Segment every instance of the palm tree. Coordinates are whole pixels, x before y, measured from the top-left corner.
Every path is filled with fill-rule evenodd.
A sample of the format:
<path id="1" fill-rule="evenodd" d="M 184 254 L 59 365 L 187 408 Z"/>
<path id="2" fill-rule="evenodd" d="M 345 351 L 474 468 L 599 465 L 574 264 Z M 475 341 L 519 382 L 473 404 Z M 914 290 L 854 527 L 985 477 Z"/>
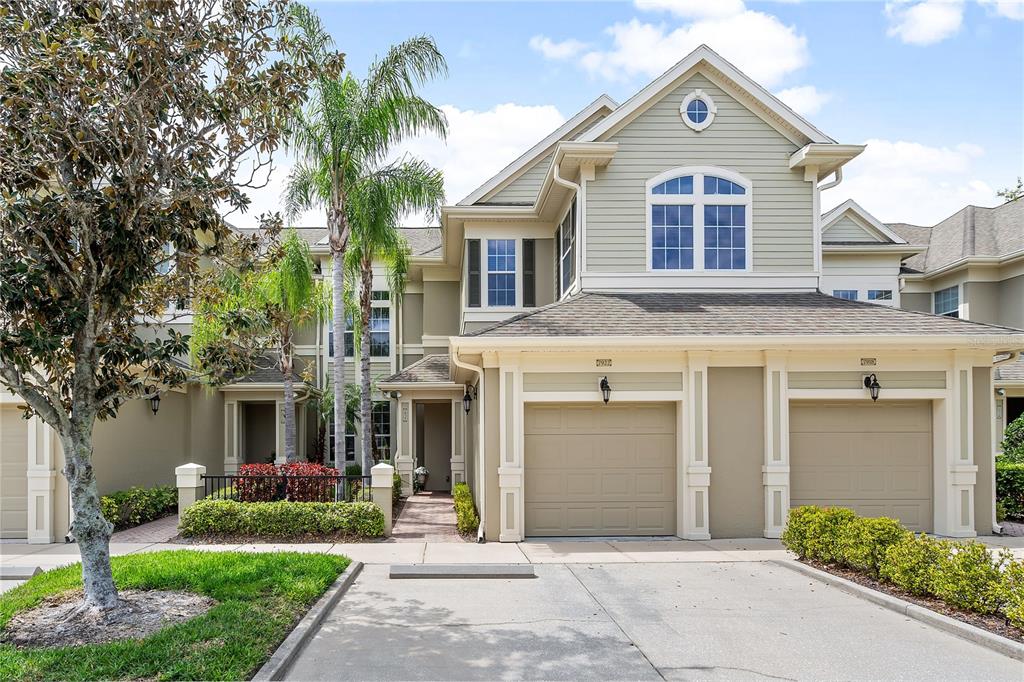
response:
<path id="1" fill-rule="evenodd" d="M 425 212 L 430 220 L 437 217 L 444 199 L 443 177 L 440 171 L 417 159 L 406 159 L 380 168 L 358 185 L 350 200 L 353 240 L 348 254 L 349 267 L 359 278 L 359 307 L 356 327 L 360 340 L 360 420 L 363 425 L 361 443 L 363 471 L 367 472 L 372 465 L 372 429 L 366 426 L 371 424 L 372 390 L 370 370 L 373 262 L 381 263 L 386 269 L 389 290 L 394 300 L 400 301 L 406 285 L 409 248 L 399 229 L 401 219 L 411 212 Z"/>
<path id="2" fill-rule="evenodd" d="M 393 46 L 383 58 L 372 64 L 365 80 L 359 81 L 349 74 L 340 79 L 321 78 L 312 84 L 313 92 L 305 108 L 295 113 L 288 138 L 289 147 L 299 159 L 288 179 L 285 196 L 287 214 L 293 218 L 302 211 L 317 207 L 325 209 L 332 257 L 332 298 L 334 342 L 333 385 L 336 405 L 344 404 L 344 282 L 345 256 L 351 236 L 348 201 L 361 184 L 376 174 L 393 147 L 404 138 L 429 133 L 446 137 L 447 123 L 442 112 L 415 93 L 417 86 L 447 70 L 445 61 L 432 38 L 419 36 Z M 293 29 L 301 33 L 309 45 L 317 45 L 326 58 L 333 43 L 315 14 L 300 4 L 293 8 Z M 345 418 L 339 409 L 334 416 L 336 443 L 344 442 Z"/>

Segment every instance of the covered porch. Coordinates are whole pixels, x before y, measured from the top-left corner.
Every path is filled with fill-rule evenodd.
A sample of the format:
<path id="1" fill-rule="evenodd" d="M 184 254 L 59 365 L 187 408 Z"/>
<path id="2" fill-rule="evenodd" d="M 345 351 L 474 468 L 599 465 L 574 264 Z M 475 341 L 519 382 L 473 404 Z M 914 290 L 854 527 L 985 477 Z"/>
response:
<path id="1" fill-rule="evenodd" d="M 242 464 L 269 463 L 285 463 L 284 387 L 282 383 L 266 383 L 238 382 L 221 388 L 224 398 L 224 474 L 236 474 Z M 300 460 L 308 460 L 313 454 L 316 438 L 316 414 L 310 402 L 314 395 L 312 387 L 298 380 L 295 386 L 296 436 L 296 452 Z"/>

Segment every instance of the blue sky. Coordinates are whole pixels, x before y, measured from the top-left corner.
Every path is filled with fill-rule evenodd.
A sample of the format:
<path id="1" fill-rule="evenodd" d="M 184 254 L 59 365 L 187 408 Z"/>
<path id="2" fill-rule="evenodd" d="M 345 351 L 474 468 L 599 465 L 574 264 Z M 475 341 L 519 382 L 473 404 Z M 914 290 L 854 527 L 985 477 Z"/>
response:
<path id="1" fill-rule="evenodd" d="M 1024 0 L 872 2 L 743 2 L 739 0 L 636 0 L 632 2 L 312 2 L 346 56 L 349 69 L 361 76 L 372 59 L 393 43 L 422 32 L 434 36 L 449 62 L 449 77 L 428 85 L 423 92 L 448 113 L 452 131 L 447 145 L 422 138 L 403 147 L 445 170 L 449 203 L 454 203 L 602 92 L 622 102 L 701 42 L 705 42 L 841 143 L 868 143 L 868 151 L 848 166 L 844 184 L 823 196 L 823 210 L 851 196 L 883 220 L 932 224 L 966 204 L 996 205 L 995 190 L 1010 184 L 1024 171 Z M 304 222 L 322 224 L 321 217 L 310 213 Z"/>

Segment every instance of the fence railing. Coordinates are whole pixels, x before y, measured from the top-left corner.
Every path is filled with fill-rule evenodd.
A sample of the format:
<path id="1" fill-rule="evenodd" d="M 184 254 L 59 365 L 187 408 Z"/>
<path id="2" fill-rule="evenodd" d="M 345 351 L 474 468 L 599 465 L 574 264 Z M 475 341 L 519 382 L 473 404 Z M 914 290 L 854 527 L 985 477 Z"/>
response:
<path id="1" fill-rule="evenodd" d="M 287 501 L 306 502 L 342 502 L 371 501 L 371 477 L 358 475 L 317 476 L 269 475 L 225 475 L 213 476 L 203 475 L 205 498 L 246 502 Z"/>

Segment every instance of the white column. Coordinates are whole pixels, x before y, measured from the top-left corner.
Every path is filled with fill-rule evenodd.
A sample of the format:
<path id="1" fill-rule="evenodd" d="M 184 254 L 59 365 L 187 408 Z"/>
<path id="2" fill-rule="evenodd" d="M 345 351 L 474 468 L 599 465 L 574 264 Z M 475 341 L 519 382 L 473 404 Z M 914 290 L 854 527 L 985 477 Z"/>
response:
<path id="1" fill-rule="evenodd" d="M 765 371 L 765 455 L 762 469 L 765 519 L 763 535 L 767 538 L 780 538 L 784 529 L 788 515 L 790 492 L 788 384 L 786 358 L 782 354 L 766 354 Z"/>
<path id="2" fill-rule="evenodd" d="M 939 479 L 937 488 L 944 488 L 945 495 L 937 495 L 935 533 L 953 537 L 972 537 L 976 535 L 974 517 L 974 494 L 978 468 L 975 463 L 973 441 L 973 396 L 972 359 L 970 355 L 956 352 L 948 384 L 950 388 L 945 413 L 946 421 L 945 428 L 946 442 L 943 472 L 945 481 Z"/>
<path id="3" fill-rule="evenodd" d="M 56 486 L 56 472 L 54 468 L 51 429 L 36 416 L 32 416 L 28 423 L 26 460 L 27 464 L 28 542 L 32 544 L 46 544 L 54 542 L 54 493 Z"/>
<path id="4" fill-rule="evenodd" d="M 381 508 L 384 518 L 384 537 L 390 537 L 392 533 L 392 526 L 393 522 L 392 515 L 393 493 L 392 482 L 395 469 L 387 463 L 381 463 L 371 467 L 371 491 L 372 501 Z"/>
<path id="5" fill-rule="evenodd" d="M 396 462 L 397 468 L 402 481 L 402 487 L 403 495 L 413 495 L 413 473 L 414 467 L 413 436 L 415 429 L 415 414 L 411 400 L 406 399 L 399 402 L 399 412 L 397 437 Z"/>
<path id="6" fill-rule="evenodd" d="M 680 501 L 684 506 L 681 537 L 693 540 L 710 539 L 709 504 L 711 469 L 708 456 L 707 409 L 707 374 L 709 354 L 705 352 L 693 352 L 689 354 L 686 388 L 688 399 L 683 402 L 686 422 L 685 437 L 684 498 Z"/>
<path id="7" fill-rule="evenodd" d="M 239 449 L 239 411 L 237 402 L 232 401 L 224 403 L 224 436 L 225 440 L 224 455 L 224 470 L 227 475 L 237 474 L 241 463 Z"/>
<path id="8" fill-rule="evenodd" d="M 179 515 L 187 508 L 205 496 L 205 484 L 203 478 L 206 472 L 206 466 L 194 463 L 188 463 L 175 468 L 176 486 L 178 490 L 178 511 Z"/>
<path id="9" fill-rule="evenodd" d="M 521 397 L 521 375 L 518 364 L 518 357 L 511 359 L 502 358 L 499 374 L 499 465 L 498 469 L 500 504 L 499 542 L 518 542 L 524 538 L 523 456 L 522 449 L 522 431 L 523 407 Z"/>
<path id="10" fill-rule="evenodd" d="M 451 463 L 451 482 L 453 488 L 456 483 L 466 482 L 465 452 L 465 422 L 462 402 L 461 398 L 451 400 L 451 444 L 452 448 Z"/>
<path id="11" fill-rule="evenodd" d="M 284 415 L 284 406 L 282 400 L 275 400 L 275 464 L 283 464 L 287 462 L 284 445 L 285 440 Z"/>

